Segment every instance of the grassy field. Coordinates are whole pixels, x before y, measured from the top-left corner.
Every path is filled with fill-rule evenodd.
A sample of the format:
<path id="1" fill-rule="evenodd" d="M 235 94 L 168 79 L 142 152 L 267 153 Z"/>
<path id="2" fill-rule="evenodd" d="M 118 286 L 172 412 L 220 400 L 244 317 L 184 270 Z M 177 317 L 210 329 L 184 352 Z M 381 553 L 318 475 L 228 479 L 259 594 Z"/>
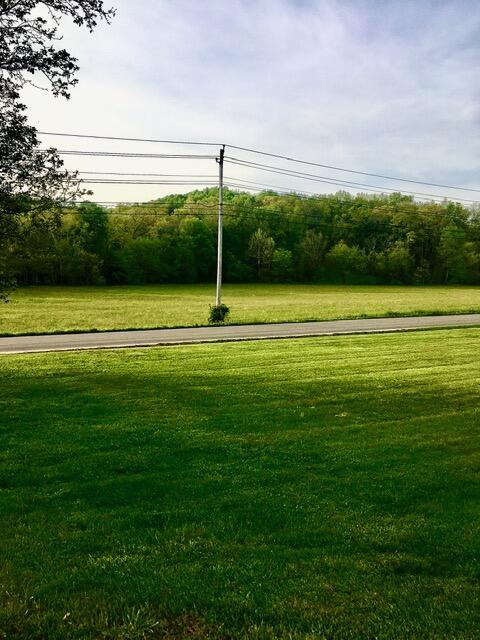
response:
<path id="1" fill-rule="evenodd" d="M 253 639 L 477 639 L 480 635 L 480 399 L 479 329 L 459 330 L 137 350 L 11 356 L 1 358 L 0 435 L 0 638 L 37 640 L 174 638 Z"/>
<path id="2" fill-rule="evenodd" d="M 147 286 L 97 287 L 39 287 L 22 289 L 13 294 L 11 304 L 0 306 L 0 334 L 45 333 L 74 331 L 206 325 L 208 317 L 208 309 L 214 298 L 214 288 L 209 285 L 153 285 Z M 419 287 L 308 285 L 226 285 L 224 291 L 224 300 L 233 309 L 229 321 L 233 324 L 318 320 L 328 319 L 471 312 L 480 311 L 480 287 Z"/>

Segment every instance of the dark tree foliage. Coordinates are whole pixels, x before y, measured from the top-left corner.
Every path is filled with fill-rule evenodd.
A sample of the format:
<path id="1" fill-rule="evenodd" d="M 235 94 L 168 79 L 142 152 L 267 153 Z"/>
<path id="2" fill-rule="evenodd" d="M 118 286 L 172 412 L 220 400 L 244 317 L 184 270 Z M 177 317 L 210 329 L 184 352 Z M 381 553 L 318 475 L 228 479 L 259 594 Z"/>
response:
<path id="1" fill-rule="evenodd" d="M 25 84 L 38 85 L 58 96 L 69 97 L 69 89 L 76 84 L 77 60 L 64 49 L 58 46 L 61 40 L 59 33 L 61 19 L 66 16 L 79 26 L 84 26 L 92 32 L 100 18 L 109 21 L 114 15 L 113 9 L 106 9 L 100 0 L 48 0 L 41 2 L 34 0 L 0 0 L 0 254 L 0 297 L 5 299 L 5 290 L 12 285 L 12 276 L 6 272 L 8 241 L 21 238 L 27 230 L 52 223 L 51 216 L 46 215 L 52 208 L 86 193 L 81 187 L 76 173 L 70 173 L 64 170 L 62 161 L 54 149 L 40 150 L 36 129 L 28 124 L 25 105 L 21 101 L 20 93 Z M 22 226 L 22 215 L 29 215 L 29 223 Z"/>
<path id="2" fill-rule="evenodd" d="M 53 94 L 69 98 L 69 89 L 77 82 L 75 75 L 79 68 L 76 59 L 64 49 L 54 46 L 60 41 L 59 32 L 60 21 L 64 17 L 70 17 L 76 25 L 86 27 L 92 32 L 100 19 L 110 20 L 114 15 L 114 9 L 105 9 L 103 0 L 0 0 L 0 67 L 3 78 L 8 78 L 10 85 L 19 89 L 27 82 L 32 82 L 33 75 L 38 73 L 42 75 Z"/>

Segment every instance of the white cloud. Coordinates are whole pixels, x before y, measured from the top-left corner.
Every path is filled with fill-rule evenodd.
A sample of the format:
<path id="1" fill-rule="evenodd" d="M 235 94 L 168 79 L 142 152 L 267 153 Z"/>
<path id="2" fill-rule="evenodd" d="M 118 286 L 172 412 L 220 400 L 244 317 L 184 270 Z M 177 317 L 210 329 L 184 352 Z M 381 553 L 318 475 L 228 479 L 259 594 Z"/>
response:
<path id="1" fill-rule="evenodd" d="M 313 159 L 324 163 L 434 181 L 475 186 L 480 170 L 479 104 L 480 6 L 476 1 L 349 2 L 340 0 L 204 0 L 117 0 L 118 16 L 110 27 L 102 26 L 93 35 L 68 27 L 64 45 L 80 58 L 80 82 L 68 103 L 31 90 L 26 93 L 32 118 L 40 129 L 141 137 L 220 140 Z M 137 160 L 112 161 L 82 159 L 68 164 L 88 169 L 210 173 L 216 169 L 214 164 Z M 101 187 L 96 190 L 97 199 L 146 198 L 166 191 L 155 187 Z M 313 190 L 311 184 L 245 171 L 243 176 L 271 183 Z M 127 143 L 88 143 L 89 148 L 127 148 Z M 86 141 L 69 140 L 69 148 L 87 148 Z M 238 168 L 228 170 L 240 175 Z"/>

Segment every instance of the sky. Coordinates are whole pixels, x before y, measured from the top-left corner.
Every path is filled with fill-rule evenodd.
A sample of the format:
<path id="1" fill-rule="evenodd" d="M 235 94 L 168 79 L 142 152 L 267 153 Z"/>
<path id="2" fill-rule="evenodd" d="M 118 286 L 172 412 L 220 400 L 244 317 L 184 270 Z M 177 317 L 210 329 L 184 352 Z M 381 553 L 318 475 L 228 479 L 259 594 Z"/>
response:
<path id="1" fill-rule="evenodd" d="M 111 0 L 118 10 L 112 25 L 102 25 L 92 33 L 63 22 L 64 46 L 80 60 L 79 82 L 68 101 L 30 87 L 24 92 L 31 120 L 39 130 L 114 136 L 218 142 L 259 149 L 330 165 L 424 181 L 480 189 L 480 1 L 470 0 Z M 140 172 L 206 175 L 214 182 L 218 170 L 214 160 L 67 157 L 67 167 L 84 171 Z M 480 193 L 398 183 L 326 169 L 304 166 L 227 149 L 227 155 L 323 176 L 480 201 Z M 66 149 L 146 152 L 218 154 L 217 147 L 180 147 L 154 144 L 43 137 L 45 144 Z M 225 175 L 281 187 L 322 193 L 337 191 L 339 187 L 232 165 L 226 160 Z M 95 185 L 96 200 L 147 200 L 166 193 L 185 191 L 194 187 L 154 185 Z"/>

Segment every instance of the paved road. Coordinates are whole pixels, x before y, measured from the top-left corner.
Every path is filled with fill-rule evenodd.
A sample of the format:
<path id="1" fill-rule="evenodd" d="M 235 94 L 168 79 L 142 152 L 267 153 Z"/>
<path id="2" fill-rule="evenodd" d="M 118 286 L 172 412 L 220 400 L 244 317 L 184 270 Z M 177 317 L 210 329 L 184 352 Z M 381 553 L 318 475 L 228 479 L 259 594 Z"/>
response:
<path id="1" fill-rule="evenodd" d="M 366 333 L 375 333 L 433 328 L 445 328 L 475 326 L 480 326 L 480 314 L 466 314 L 462 315 L 390 318 L 271 324 L 188 328 L 126 331 L 56 335 L 6 337 L 0 339 L 0 354 L 6 354 L 87 349 L 165 345 L 244 340 Z"/>

